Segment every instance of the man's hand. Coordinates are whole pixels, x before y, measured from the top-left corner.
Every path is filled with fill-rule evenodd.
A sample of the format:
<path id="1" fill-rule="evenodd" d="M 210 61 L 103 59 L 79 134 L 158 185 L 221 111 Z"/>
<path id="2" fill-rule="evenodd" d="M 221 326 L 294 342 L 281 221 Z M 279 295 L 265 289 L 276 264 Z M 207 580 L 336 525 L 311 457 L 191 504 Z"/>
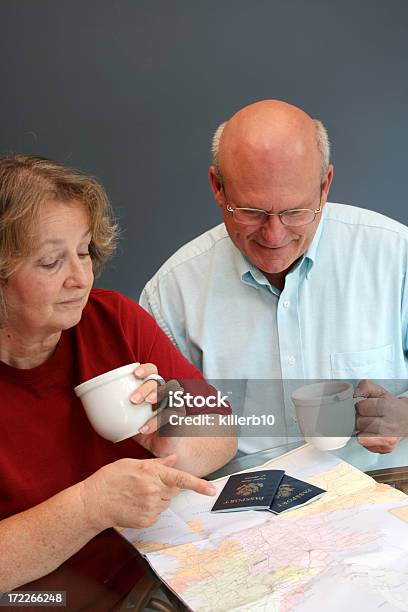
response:
<path id="1" fill-rule="evenodd" d="M 361 380 L 354 392 L 354 397 L 366 397 L 356 404 L 357 413 L 356 426 L 359 431 L 358 442 L 372 452 L 385 453 L 391 452 L 404 435 L 408 435 L 408 400 L 404 398 L 397 398 L 380 386 L 366 380 Z"/>
<path id="2" fill-rule="evenodd" d="M 216 491 L 213 485 L 206 481 L 172 467 L 176 461 L 176 455 L 171 455 L 165 458 L 140 460 L 132 459 L 121 459 L 103 467 L 88 478 L 80 483 L 83 504 L 90 526 L 97 529 L 101 530 L 114 526 L 141 528 L 147 527 L 153 524 L 159 519 L 160 515 L 169 505 L 173 497 L 179 493 L 181 489 L 188 489 L 204 495 L 214 495 Z"/>

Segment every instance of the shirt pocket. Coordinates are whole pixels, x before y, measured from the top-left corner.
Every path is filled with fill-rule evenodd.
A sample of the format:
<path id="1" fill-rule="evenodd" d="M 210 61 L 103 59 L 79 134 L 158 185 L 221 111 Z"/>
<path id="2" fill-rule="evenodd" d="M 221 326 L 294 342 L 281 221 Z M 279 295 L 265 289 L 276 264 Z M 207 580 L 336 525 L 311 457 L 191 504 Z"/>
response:
<path id="1" fill-rule="evenodd" d="M 394 363 L 394 345 L 390 344 L 385 346 L 357 352 L 331 353 L 331 365 L 332 377 L 335 379 L 357 379 L 368 378 L 385 379 L 393 377 Z"/>

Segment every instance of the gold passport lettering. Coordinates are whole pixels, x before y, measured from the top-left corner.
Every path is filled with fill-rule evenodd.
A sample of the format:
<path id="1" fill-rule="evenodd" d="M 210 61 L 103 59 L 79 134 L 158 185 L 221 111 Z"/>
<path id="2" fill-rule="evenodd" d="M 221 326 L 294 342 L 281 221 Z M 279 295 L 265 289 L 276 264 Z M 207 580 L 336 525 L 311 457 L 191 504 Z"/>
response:
<path id="1" fill-rule="evenodd" d="M 264 496 L 260 497 L 254 496 L 250 497 L 242 497 L 238 499 L 232 499 L 226 500 L 225 499 L 224 504 L 241 503 L 244 501 L 262 501 L 266 498 Z"/>
<path id="2" fill-rule="evenodd" d="M 288 499 L 284 501 L 277 503 L 278 507 L 286 505 L 291 504 L 295 501 L 300 499 L 305 495 L 312 492 L 312 489 L 308 488 L 307 488 L 302 491 Z"/>

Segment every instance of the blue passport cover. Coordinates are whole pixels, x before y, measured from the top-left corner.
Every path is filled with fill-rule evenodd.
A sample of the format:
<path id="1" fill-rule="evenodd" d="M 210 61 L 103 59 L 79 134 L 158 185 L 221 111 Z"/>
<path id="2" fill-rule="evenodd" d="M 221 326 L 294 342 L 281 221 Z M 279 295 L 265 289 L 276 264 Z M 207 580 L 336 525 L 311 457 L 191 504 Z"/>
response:
<path id="1" fill-rule="evenodd" d="M 259 471 L 233 475 L 229 478 L 211 510 L 215 512 L 221 512 L 270 509 L 271 504 L 285 473 L 283 470 L 263 470 Z"/>
<path id="2" fill-rule="evenodd" d="M 279 514 L 300 507 L 321 497 L 326 491 L 309 483 L 294 478 L 285 474 L 281 482 L 278 490 L 269 509 L 275 514 Z"/>

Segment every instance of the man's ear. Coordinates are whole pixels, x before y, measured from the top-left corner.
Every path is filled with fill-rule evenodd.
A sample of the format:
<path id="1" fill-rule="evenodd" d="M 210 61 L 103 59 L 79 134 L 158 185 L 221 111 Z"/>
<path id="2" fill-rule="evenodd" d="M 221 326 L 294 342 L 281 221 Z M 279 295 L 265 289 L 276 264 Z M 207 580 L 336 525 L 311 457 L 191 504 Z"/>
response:
<path id="1" fill-rule="evenodd" d="M 334 174 L 334 167 L 331 163 L 328 167 L 327 173 L 325 178 L 322 183 L 322 193 L 324 193 L 324 201 L 326 201 L 328 197 L 329 192 L 332 182 Z"/>
<path id="2" fill-rule="evenodd" d="M 222 182 L 217 171 L 215 166 L 211 165 L 209 168 L 209 179 L 210 185 L 214 195 L 214 197 L 218 205 L 223 209 L 225 202 L 224 194 L 222 186 Z"/>

